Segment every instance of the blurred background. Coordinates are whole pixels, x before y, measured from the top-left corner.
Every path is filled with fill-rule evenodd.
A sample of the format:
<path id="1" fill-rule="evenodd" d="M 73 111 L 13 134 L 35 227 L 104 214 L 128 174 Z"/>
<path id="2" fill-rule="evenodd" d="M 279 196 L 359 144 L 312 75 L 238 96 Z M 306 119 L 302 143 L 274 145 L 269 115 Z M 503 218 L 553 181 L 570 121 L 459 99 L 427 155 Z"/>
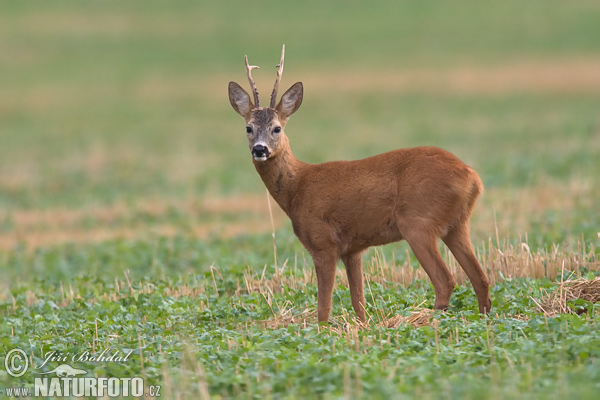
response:
<path id="1" fill-rule="evenodd" d="M 403 147 L 434 145 L 451 151 L 478 171 L 487 189 L 473 216 L 473 234 L 476 244 L 498 234 L 502 238 L 527 238 L 532 245 L 544 247 L 581 240 L 599 247 L 600 211 L 600 3 L 594 0 L 564 1 L 443 2 L 389 1 L 215 2 L 213 1 L 57 1 L 1 2 L 0 9 L 0 246 L 5 252 L 20 246 L 31 249 L 56 244 L 184 235 L 205 241 L 270 231 L 264 186 L 252 165 L 242 119 L 232 110 L 227 97 L 227 83 L 232 79 L 247 88 L 243 56 L 262 68 L 253 73 L 263 99 L 269 97 L 282 44 L 287 46 L 282 92 L 298 80 L 305 84 L 304 103 L 285 129 L 297 158 L 309 162 L 360 158 Z M 276 227 L 291 233 L 290 224 L 276 211 Z"/>

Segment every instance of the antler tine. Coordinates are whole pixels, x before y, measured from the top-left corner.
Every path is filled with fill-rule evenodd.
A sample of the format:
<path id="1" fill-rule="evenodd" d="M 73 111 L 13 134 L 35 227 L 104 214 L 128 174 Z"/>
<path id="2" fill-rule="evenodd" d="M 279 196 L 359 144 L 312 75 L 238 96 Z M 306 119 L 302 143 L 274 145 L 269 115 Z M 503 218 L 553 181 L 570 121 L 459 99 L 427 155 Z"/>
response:
<path id="1" fill-rule="evenodd" d="M 271 96 L 270 104 L 270 108 L 275 108 L 277 98 L 277 94 L 279 86 L 283 71 L 284 63 L 285 45 L 283 45 L 282 48 L 280 63 L 276 66 L 278 69 L 275 83 Z"/>
<path id="2" fill-rule="evenodd" d="M 250 66 L 248 62 L 248 58 L 246 54 L 245 57 L 245 64 L 247 72 L 249 82 L 253 93 L 255 105 L 256 109 L 260 107 L 260 103 L 258 91 L 256 87 L 256 85 L 252 77 L 251 73 L 252 69 L 259 68 L 258 66 Z"/>

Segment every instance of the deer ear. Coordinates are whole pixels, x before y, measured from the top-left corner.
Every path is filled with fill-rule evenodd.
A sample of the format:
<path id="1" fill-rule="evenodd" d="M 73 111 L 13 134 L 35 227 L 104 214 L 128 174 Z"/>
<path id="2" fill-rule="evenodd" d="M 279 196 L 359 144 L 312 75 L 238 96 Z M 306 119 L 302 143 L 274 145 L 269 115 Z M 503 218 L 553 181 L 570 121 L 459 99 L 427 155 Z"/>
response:
<path id="1" fill-rule="evenodd" d="M 253 103 L 251 102 L 249 94 L 238 84 L 234 82 L 229 82 L 228 90 L 230 102 L 235 111 L 246 119 L 249 117 L 251 111 L 254 107 Z"/>
<path id="2" fill-rule="evenodd" d="M 280 101 L 276 107 L 276 110 L 281 120 L 287 120 L 300 106 L 302 102 L 303 98 L 303 86 L 301 82 L 297 82 L 286 91 L 283 95 Z"/>

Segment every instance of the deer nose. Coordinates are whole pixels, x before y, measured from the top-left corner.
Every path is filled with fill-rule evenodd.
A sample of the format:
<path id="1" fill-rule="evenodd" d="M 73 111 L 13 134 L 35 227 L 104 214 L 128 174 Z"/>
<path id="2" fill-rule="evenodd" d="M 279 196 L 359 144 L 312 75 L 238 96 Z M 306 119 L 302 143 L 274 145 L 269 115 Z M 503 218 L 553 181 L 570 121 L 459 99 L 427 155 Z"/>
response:
<path id="1" fill-rule="evenodd" d="M 265 158 L 269 157 L 270 153 L 267 147 L 263 145 L 258 144 L 258 145 L 253 146 L 251 153 L 256 158 Z"/>

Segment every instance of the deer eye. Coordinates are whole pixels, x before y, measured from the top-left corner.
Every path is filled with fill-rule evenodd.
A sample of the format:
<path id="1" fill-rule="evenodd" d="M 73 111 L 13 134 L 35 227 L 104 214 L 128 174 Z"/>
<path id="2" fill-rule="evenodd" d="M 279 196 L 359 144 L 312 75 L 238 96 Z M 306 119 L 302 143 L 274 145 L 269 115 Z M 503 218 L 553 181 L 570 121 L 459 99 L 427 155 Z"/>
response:
<path id="1" fill-rule="evenodd" d="M 246 128 L 246 132 L 247 134 L 251 134 L 253 131 L 252 127 L 251 126 L 247 126 Z"/>
<path id="2" fill-rule="evenodd" d="M 277 134 L 281 133 L 281 127 L 276 127 L 273 129 L 273 133 Z"/>

